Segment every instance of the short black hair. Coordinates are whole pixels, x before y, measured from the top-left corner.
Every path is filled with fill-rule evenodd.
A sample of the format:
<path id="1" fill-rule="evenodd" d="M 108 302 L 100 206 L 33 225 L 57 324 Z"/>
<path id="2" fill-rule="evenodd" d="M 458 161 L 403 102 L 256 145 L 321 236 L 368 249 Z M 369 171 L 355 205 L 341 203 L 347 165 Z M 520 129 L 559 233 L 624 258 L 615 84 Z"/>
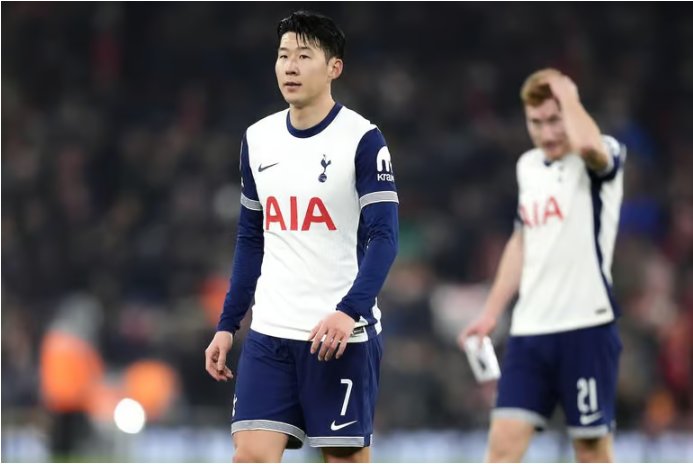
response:
<path id="1" fill-rule="evenodd" d="M 324 51 L 327 59 L 328 60 L 335 57 L 343 60 L 346 40 L 344 33 L 331 18 L 316 12 L 302 10 L 294 12 L 279 22 L 277 29 L 278 40 L 280 41 L 283 35 L 288 32 L 294 32 L 302 40 L 316 45 Z"/>

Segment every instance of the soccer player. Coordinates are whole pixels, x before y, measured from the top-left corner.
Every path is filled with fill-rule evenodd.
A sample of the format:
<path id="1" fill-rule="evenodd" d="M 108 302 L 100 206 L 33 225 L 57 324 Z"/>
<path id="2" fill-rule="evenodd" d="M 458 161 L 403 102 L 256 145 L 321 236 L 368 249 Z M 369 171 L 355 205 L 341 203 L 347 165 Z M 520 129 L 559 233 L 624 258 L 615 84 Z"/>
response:
<path id="1" fill-rule="evenodd" d="M 523 154 L 517 163 L 517 179 L 519 188 L 518 211 L 515 230 L 505 248 L 496 277 L 482 313 L 459 336 L 461 346 L 470 335 L 484 336 L 491 332 L 514 294 L 519 290 L 519 298 L 514 308 L 508 344 L 503 364 L 496 405 L 491 417 L 487 461 L 521 461 L 535 430 L 544 428 L 557 403 L 564 411 L 577 461 L 613 461 L 612 440 L 618 362 L 621 346 L 615 321 L 619 311 L 613 297 L 610 271 L 622 197 L 625 148 L 613 138 L 603 134 L 581 103 L 576 86 L 570 78 L 553 69 L 545 69 L 529 75 L 521 90 L 527 127 L 535 148 Z"/>
<path id="2" fill-rule="evenodd" d="M 243 462 L 280 461 L 286 448 L 299 448 L 304 442 L 321 449 L 326 462 L 368 462 L 382 350 L 380 312 L 375 299 L 396 256 L 398 243 L 398 202 L 390 153 L 380 130 L 357 113 L 332 100 L 331 83 L 342 74 L 345 36 L 331 19 L 316 13 L 299 11 L 280 21 L 277 31 L 279 43 L 275 68 L 278 86 L 289 107 L 250 126 L 242 139 L 240 159 L 242 202 L 231 281 L 217 331 L 206 352 L 206 370 L 218 381 L 233 377 L 225 361 L 236 331 L 254 296 L 253 318 L 238 367 L 231 426 L 235 448 L 234 460 Z"/>

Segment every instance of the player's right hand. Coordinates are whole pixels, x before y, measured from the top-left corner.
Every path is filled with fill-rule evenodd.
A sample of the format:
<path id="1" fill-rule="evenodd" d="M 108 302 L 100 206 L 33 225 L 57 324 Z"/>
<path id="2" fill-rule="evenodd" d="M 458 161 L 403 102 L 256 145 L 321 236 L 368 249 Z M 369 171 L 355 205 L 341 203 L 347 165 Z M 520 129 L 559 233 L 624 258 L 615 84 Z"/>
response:
<path id="1" fill-rule="evenodd" d="M 227 381 L 233 377 L 232 371 L 226 366 L 226 357 L 233 344 L 233 334 L 225 331 L 218 331 L 205 351 L 205 366 L 208 373 L 217 381 Z"/>
<path id="2" fill-rule="evenodd" d="M 574 98 L 579 100 L 579 93 L 576 84 L 567 76 L 563 74 L 552 72 L 554 73 L 549 73 L 545 76 L 544 81 L 550 88 L 552 93 L 561 101 L 566 98 Z"/>
<path id="3" fill-rule="evenodd" d="M 480 344 L 484 336 L 486 336 L 492 332 L 496 325 L 496 318 L 485 312 L 483 312 L 464 329 L 460 333 L 457 339 L 459 347 L 464 350 L 465 343 L 468 338 L 473 335 L 478 336 Z"/>

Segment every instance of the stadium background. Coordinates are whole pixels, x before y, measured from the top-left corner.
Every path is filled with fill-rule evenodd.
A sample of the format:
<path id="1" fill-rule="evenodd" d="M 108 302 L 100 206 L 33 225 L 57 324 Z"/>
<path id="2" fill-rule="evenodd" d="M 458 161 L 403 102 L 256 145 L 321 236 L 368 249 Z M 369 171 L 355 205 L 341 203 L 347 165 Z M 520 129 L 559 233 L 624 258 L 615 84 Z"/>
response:
<path id="1" fill-rule="evenodd" d="M 477 386 L 454 340 L 455 333 L 480 309 L 511 227 L 515 204 L 515 160 L 529 145 L 517 92 L 528 73 L 551 64 L 574 78 L 587 108 L 603 129 L 628 145 L 624 203 L 614 266 L 616 292 L 624 314 L 619 323 L 624 344 L 618 393 L 617 455 L 620 460 L 693 461 L 693 13 L 690 4 L 509 4 L 333 3 L 329 4 L 223 3 L 2 3 L 2 460 L 229 460 L 232 450 L 228 430 L 233 385 L 214 383 L 203 370 L 203 351 L 210 340 L 227 285 L 239 208 L 238 143 L 247 124 L 284 107 L 273 76 L 276 22 L 297 7 L 309 7 L 333 16 L 348 35 L 344 76 L 333 86 L 336 98 L 379 124 L 392 151 L 401 203 L 401 251 L 381 296 L 386 344 L 373 455 L 380 460 L 481 460 L 494 386 Z M 149 418 L 140 434 L 124 434 L 114 426 L 113 407 L 125 395 L 139 400 Z M 572 459 L 557 413 L 553 432 L 539 436 L 527 460 Z M 502 353 L 507 331 L 507 319 L 495 334 L 495 344 Z M 288 461 L 317 458 L 311 450 L 286 453 Z M 242 331 L 231 355 L 233 369 L 241 348 Z"/>

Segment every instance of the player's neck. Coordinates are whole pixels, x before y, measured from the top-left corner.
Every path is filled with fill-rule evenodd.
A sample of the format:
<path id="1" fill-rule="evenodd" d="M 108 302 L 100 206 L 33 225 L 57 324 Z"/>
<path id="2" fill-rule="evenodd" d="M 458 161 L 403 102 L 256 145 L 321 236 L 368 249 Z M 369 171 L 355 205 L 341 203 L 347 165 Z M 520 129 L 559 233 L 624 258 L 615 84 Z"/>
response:
<path id="1" fill-rule="evenodd" d="M 290 116 L 290 121 L 292 126 L 297 129 L 302 130 L 308 129 L 317 125 L 330 113 L 335 104 L 334 100 L 329 94 L 313 103 L 302 107 L 298 107 L 291 105 L 289 110 Z"/>

